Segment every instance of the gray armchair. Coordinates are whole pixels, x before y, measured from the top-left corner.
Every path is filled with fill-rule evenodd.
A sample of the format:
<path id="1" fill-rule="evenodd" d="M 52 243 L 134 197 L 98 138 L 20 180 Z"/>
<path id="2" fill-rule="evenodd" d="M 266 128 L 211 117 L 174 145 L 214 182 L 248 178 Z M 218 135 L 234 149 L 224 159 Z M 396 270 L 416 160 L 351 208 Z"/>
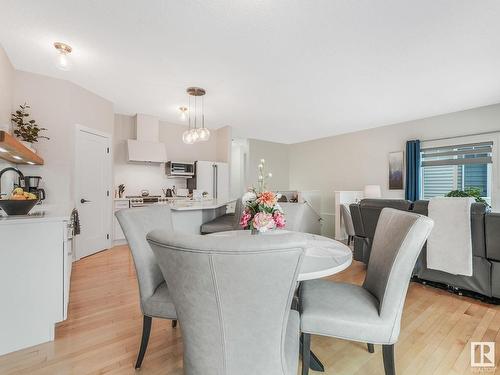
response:
<path id="1" fill-rule="evenodd" d="M 171 298 L 169 290 L 149 244 L 146 239 L 147 233 L 158 228 L 173 233 L 170 208 L 163 206 L 152 206 L 148 207 L 133 208 L 117 211 L 115 215 L 121 226 L 129 245 L 133 257 L 138 280 L 140 296 L 140 304 L 143 315 L 143 330 L 141 344 L 135 368 L 140 368 L 147 348 L 151 329 L 152 318 L 172 319 L 172 327 L 175 327 L 177 317 L 175 308 Z"/>
<path id="2" fill-rule="evenodd" d="M 280 236 L 218 237 L 188 235 L 159 230 L 148 233 L 148 239 L 172 293 L 182 331 L 184 350 L 184 373 L 188 375 L 253 375 L 257 374 L 296 375 L 298 366 L 299 344 L 299 312 L 290 309 L 306 242 L 292 233 Z"/>
<path id="3" fill-rule="evenodd" d="M 334 337 L 367 343 L 369 351 L 373 353 L 373 344 L 381 344 L 383 348 L 384 367 L 386 375 L 395 375 L 394 354 L 394 346 L 399 336 L 402 311 L 412 271 L 418 256 L 433 226 L 432 220 L 424 216 L 388 208 L 384 208 L 381 213 L 374 237 L 371 256 L 365 280 L 362 286 L 319 280 L 302 282 L 300 298 L 301 310 L 301 326 L 303 345 L 303 375 L 308 374 L 310 357 L 310 334 Z"/>

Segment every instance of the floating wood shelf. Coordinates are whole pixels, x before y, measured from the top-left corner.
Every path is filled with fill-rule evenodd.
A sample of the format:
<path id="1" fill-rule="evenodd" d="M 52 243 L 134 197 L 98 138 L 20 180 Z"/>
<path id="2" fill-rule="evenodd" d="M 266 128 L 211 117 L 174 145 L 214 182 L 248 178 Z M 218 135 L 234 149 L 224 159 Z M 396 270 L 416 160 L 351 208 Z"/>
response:
<path id="1" fill-rule="evenodd" d="M 4 131 L 0 131 L 0 158 L 16 164 L 22 164 L 43 165 L 45 161 L 39 156 L 26 147 L 19 141 L 14 137 L 8 133 Z"/>

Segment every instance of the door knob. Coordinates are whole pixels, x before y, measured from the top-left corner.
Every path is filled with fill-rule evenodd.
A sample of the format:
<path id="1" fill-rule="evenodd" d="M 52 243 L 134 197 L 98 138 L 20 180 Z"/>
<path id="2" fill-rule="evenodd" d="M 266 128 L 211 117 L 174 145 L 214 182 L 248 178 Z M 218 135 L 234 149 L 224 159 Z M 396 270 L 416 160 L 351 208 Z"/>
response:
<path id="1" fill-rule="evenodd" d="M 88 200 L 82 198 L 80 201 L 81 204 L 87 203 L 92 201 Z"/>

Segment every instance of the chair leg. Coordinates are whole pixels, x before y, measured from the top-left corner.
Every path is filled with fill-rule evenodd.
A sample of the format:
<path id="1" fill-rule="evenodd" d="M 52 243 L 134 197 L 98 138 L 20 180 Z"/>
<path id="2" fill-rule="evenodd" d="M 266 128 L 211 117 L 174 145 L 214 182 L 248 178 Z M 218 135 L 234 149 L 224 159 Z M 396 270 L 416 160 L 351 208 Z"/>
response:
<path id="1" fill-rule="evenodd" d="M 177 324 L 177 320 L 173 319 L 175 320 L 172 320 L 171 325 L 172 323 L 172 328 L 176 328 Z"/>
<path id="2" fill-rule="evenodd" d="M 349 235 L 348 234 L 347 246 L 350 246 L 351 240 L 351 236 Z"/>
<path id="3" fill-rule="evenodd" d="M 374 344 L 368 343 L 367 344 L 367 345 L 369 353 L 374 353 L 375 349 L 374 351 Z"/>
<path id="4" fill-rule="evenodd" d="M 135 367 L 137 369 L 141 367 L 142 363 L 148 344 L 150 334 L 151 330 L 152 318 L 148 316 L 144 315 L 143 318 L 143 328 L 141 344 Z"/>
<path id="5" fill-rule="evenodd" d="M 309 374 L 310 362 L 311 353 L 310 351 L 311 335 L 307 333 L 302 333 L 302 375 L 307 375 Z"/>
<path id="6" fill-rule="evenodd" d="M 383 359 L 384 363 L 385 375 L 395 375 L 396 373 L 395 369 L 394 350 L 394 345 L 383 345 Z"/>

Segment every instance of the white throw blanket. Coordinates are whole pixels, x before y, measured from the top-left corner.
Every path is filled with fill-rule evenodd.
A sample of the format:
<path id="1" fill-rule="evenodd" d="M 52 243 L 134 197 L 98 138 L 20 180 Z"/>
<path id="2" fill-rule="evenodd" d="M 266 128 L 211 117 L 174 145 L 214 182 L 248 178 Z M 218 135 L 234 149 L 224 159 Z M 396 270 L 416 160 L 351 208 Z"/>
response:
<path id="1" fill-rule="evenodd" d="M 471 212 L 471 205 L 475 200 L 472 198 L 453 198 L 434 198 L 430 200 L 428 208 L 428 215 L 434 222 L 434 226 L 427 243 L 427 268 L 442 271 L 458 275 L 472 276 L 473 272 L 472 259 Z"/>

